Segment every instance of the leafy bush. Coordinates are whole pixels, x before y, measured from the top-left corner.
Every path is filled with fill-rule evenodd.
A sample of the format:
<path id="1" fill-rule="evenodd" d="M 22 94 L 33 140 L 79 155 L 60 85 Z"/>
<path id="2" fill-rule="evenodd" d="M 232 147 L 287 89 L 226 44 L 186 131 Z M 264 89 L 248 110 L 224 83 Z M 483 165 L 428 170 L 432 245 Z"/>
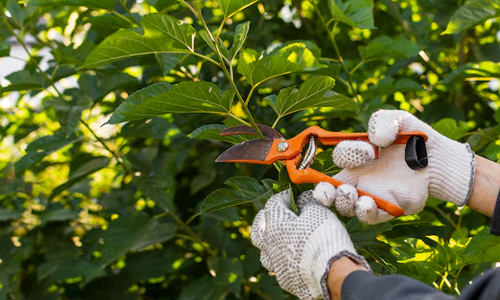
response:
<path id="1" fill-rule="evenodd" d="M 313 124 L 334 131 L 364 131 L 370 114 L 381 107 L 407 109 L 452 139 L 470 143 L 475 152 L 496 161 L 500 159 L 498 79 L 500 75 L 498 38 L 500 8 L 495 1 L 469 0 L 459 7 L 455 1 L 330 0 L 326 1 L 226 0 L 183 1 L 163 0 L 39 0 L 15 1 L 0 0 L 0 55 L 18 61 L 19 70 L 6 75 L 1 87 L 1 119 L 0 299 L 293 299 L 279 288 L 274 278 L 260 265 L 258 252 L 249 241 L 251 221 L 260 206 L 275 192 L 291 187 L 281 165 L 265 166 L 214 163 L 215 158 L 230 145 L 245 140 L 248 136 L 220 137 L 219 132 L 227 126 L 268 124 L 290 137 Z M 344 220 L 359 253 L 365 256 L 378 274 L 396 273 L 412 276 L 451 294 L 457 294 L 471 278 L 500 260 L 499 239 L 488 235 L 489 219 L 466 207 L 462 209 L 431 198 L 423 212 L 374 226 L 363 225 L 355 218 Z M 318 156 L 313 167 L 330 175 L 338 171 L 331 161 L 331 149 L 325 148 Z M 292 187 L 295 191 L 312 187 L 307 186 Z"/>

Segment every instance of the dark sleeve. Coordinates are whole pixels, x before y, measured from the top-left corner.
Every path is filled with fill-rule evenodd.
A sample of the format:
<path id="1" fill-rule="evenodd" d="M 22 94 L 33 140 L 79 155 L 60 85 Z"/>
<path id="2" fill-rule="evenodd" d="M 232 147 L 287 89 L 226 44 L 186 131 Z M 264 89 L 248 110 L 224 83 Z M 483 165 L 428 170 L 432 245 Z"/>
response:
<path id="1" fill-rule="evenodd" d="M 492 219 L 491 230 L 490 228 L 490 233 L 494 235 L 500 235 L 500 191 L 497 197 L 497 200 L 494 211 Z"/>
<path id="2" fill-rule="evenodd" d="M 369 299 L 388 300 L 402 299 L 409 300 L 491 300 L 500 299 L 500 269 L 492 269 L 488 271 L 472 280 L 472 284 L 463 290 L 462 294 L 458 299 L 439 291 L 432 287 L 414 279 L 400 275 L 390 275 L 378 276 L 365 271 L 356 271 L 348 275 L 344 281 L 341 291 L 341 300 L 367 300 Z"/>
<path id="3" fill-rule="evenodd" d="M 398 275 L 388 275 L 378 276 L 365 271 L 355 271 L 348 275 L 342 284 L 341 295 L 341 300 L 367 300 L 371 299 L 384 300 L 394 300 L 398 299 L 413 300 L 455 300 L 456 298 L 439 291 L 428 285 L 406 276 Z"/>
<path id="4" fill-rule="evenodd" d="M 496 300 L 500 299 L 500 269 L 491 269 L 481 275 L 474 278 L 469 286 L 463 290 L 462 295 L 457 299 L 464 300 Z"/>

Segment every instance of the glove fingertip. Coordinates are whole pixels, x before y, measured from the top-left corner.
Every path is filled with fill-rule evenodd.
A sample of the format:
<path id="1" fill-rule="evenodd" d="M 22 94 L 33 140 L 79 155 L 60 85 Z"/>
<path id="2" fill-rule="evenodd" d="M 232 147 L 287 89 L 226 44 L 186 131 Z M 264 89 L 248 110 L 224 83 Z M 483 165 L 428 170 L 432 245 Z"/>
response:
<path id="1" fill-rule="evenodd" d="M 313 198 L 317 200 L 316 201 L 324 206 L 328 207 L 332 206 L 335 200 L 336 194 L 336 188 L 331 184 L 327 182 L 320 182 L 315 188 L 313 191 Z"/>
<path id="2" fill-rule="evenodd" d="M 341 168 L 345 168 L 350 169 L 358 167 L 363 165 L 375 158 L 375 153 L 372 145 L 368 143 L 360 141 L 341 141 L 335 148 L 333 152 L 333 160 L 335 164 Z"/>
<path id="3" fill-rule="evenodd" d="M 364 223 L 371 224 L 376 219 L 376 215 L 378 208 L 375 202 L 371 197 L 367 196 L 363 196 L 358 199 L 358 200 L 356 204 L 355 211 L 356 215 L 360 221 Z"/>
<path id="4" fill-rule="evenodd" d="M 337 197 L 335 202 L 335 206 L 337 210 L 340 214 L 344 216 L 351 217 L 355 215 L 355 205 L 358 198 L 358 194 L 355 187 L 351 185 L 347 184 L 342 184 L 337 190 Z"/>

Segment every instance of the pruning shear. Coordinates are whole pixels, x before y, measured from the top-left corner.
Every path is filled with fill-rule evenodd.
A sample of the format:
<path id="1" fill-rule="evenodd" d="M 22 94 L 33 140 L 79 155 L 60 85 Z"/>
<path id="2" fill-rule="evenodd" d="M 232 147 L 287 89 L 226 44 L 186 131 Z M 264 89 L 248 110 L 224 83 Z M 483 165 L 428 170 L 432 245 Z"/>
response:
<path id="1" fill-rule="evenodd" d="M 217 158 L 215 162 L 247 163 L 269 165 L 279 160 L 284 161 L 290 180 L 296 184 L 328 182 L 337 187 L 344 183 L 309 167 L 315 159 L 317 147 L 317 140 L 326 146 L 336 145 L 345 140 L 356 140 L 369 142 L 368 133 L 347 133 L 327 131 L 317 126 L 312 126 L 306 129 L 293 138 L 287 140 L 274 128 L 264 125 L 257 125 L 265 139 L 259 139 L 247 141 L 237 144 L 228 149 Z M 413 131 L 409 132 L 399 132 L 393 144 L 406 144 L 405 153 L 405 161 L 410 168 L 416 170 L 425 168 L 428 164 L 425 142 L 429 138 L 423 132 Z M 372 197 L 379 208 L 394 216 L 400 216 L 404 214 L 404 210 L 397 205 L 362 190 L 356 189 L 359 195 Z M 242 125 L 224 129 L 220 134 L 226 136 L 244 134 L 258 135 L 255 129 L 248 126 Z M 302 156 L 301 152 L 306 143 L 310 144 L 301 163 Z M 375 152 L 375 157 L 378 158 L 379 147 L 373 145 Z"/>

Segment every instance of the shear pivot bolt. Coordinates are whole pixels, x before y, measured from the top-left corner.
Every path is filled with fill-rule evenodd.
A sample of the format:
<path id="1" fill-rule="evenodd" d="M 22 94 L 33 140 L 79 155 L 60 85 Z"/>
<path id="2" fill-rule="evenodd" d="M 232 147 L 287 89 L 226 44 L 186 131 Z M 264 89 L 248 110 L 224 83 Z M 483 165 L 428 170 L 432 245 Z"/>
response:
<path id="1" fill-rule="evenodd" d="M 289 146 L 287 142 L 280 142 L 277 146 L 277 151 L 279 152 L 283 152 L 287 150 Z"/>

